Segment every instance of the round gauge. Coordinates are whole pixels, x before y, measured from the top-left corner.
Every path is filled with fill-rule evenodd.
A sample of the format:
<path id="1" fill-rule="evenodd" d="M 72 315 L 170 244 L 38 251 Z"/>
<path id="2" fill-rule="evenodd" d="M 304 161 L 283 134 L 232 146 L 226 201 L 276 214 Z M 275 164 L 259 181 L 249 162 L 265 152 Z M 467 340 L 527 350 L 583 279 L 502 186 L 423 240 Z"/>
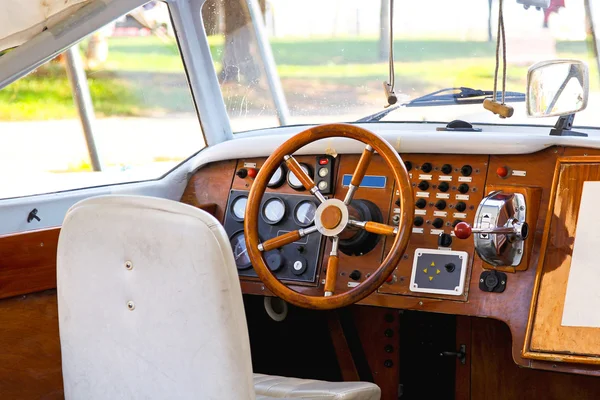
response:
<path id="1" fill-rule="evenodd" d="M 267 186 L 271 188 L 275 188 L 280 186 L 283 184 L 284 178 L 284 171 L 282 166 L 279 166 L 275 171 L 271 177 L 267 185 Z"/>
<path id="2" fill-rule="evenodd" d="M 250 268 L 252 266 L 250 258 L 247 252 L 246 244 L 243 230 L 231 236 L 230 243 L 232 248 L 235 261 L 237 268 L 241 270 Z"/>
<path id="3" fill-rule="evenodd" d="M 282 220 L 285 214 L 286 209 L 285 204 L 282 199 L 276 198 L 271 198 L 264 203 L 263 208 L 263 217 L 266 222 L 270 224 L 276 224 Z"/>
<path id="4" fill-rule="evenodd" d="M 239 196 L 241 197 L 237 197 L 232 203 L 231 206 L 231 210 L 233 214 L 234 217 L 239 220 L 243 220 L 244 218 L 247 201 L 247 197 L 243 196 Z"/>
<path id="5" fill-rule="evenodd" d="M 317 207 L 312 201 L 306 200 L 301 202 L 296 206 L 294 214 L 297 223 L 302 226 L 307 226 L 311 224 L 314 220 Z"/>
<path id="6" fill-rule="evenodd" d="M 287 181 L 290 187 L 291 187 L 296 190 L 300 191 L 305 189 L 301 182 L 300 181 L 295 175 L 292 171 L 288 171 L 287 177 Z M 305 164 L 300 164 L 301 168 L 310 176 L 312 175 L 310 168 Z"/>

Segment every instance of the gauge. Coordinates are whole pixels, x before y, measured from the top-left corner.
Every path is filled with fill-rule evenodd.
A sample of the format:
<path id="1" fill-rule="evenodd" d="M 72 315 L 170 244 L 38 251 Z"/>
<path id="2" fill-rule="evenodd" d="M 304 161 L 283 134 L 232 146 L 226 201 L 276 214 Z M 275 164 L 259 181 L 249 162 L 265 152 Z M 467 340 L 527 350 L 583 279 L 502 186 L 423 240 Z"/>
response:
<path id="1" fill-rule="evenodd" d="M 266 222 L 270 224 L 276 224 L 282 220 L 285 214 L 286 209 L 285 204 L 282 199 L 276 198 L 271 198 L 264 203 L 263 208 L 263 217 Z"/>
<path id="2" fill-rule="evenodd" d="M 300 181 L 295 175 L 292 171 L 288 171 L 287 179 L 288 183 L 293 189 L 298 190 L 304 190 L 304 187 Z M 312 173 L 309 166 L 305 164 L 300 164 L 301 168 L 311 177 Z"/>
<path id="3" fill-rule="evenodd" d="M 231 236 L 230 243 L 232 248 L 235 261 L 237 268 L 241 270 L 250 268 L 252 265 L 247 251 L 245 239 L 243 230 Z"/>
<path id="4" fill-rule="evenodd" d="M 271 188 L 275 188 L 280 186 L 283 184 L 284 178 L 284 171 L 282 166 L 279 166 L 275 171 L 271 177 L 267 185 L 267 186 Z"/>
<path id="5" fill-rule="evenodd" d="M 294 214 L 297 223 L 302 226 L 307 226 L 311 224 L 314 220 L 316 211 L 316 205 L 311 201 L 307 200 L 301 202 L 296 206 Z"/>
<path id="6" fill-rule="evenodd" d="M 243 220 L 244 218 L 247 201 L 247 197 L 243 196 L 239 196 L 241 197 L 238 197 L 233 201 L 231 206 L 231 210 L 235 218 L 239 220 Z"/>

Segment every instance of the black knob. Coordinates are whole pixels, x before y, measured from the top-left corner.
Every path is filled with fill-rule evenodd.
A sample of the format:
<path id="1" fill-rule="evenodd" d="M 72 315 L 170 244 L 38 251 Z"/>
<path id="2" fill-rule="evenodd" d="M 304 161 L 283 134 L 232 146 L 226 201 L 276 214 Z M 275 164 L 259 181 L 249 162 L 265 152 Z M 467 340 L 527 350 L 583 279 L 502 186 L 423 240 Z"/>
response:
<path id="1" fill-rule="evenodd" d="M 468 185 L 464 183 L 460 185 L 459 184 L 458 191 L 463 194 L 464 194 L 468 192 L 469 190 L 469 185 Z"/>
<path id="2" fill-rule="evenodd" d="M 394 333 L 392 329 L 390 328 L 389 328 L 384 331 L 384 335 L 387 337 L 393 337 Z"/>
<path id="3" fill-rule="evenodd" d="M 418 186 L 419 189 L 424 191 L 428 189 L 429 187 L 429 183 L 426 181 L 421 181 Z"/>
<path id="4" fill-rule="evenodd" d="M 349 278 L 353 280 L 358 281 L 361 277 L 361 272 L 358 270 L 354 270 L 349 274 Z"/>
<path id="5" fill-rule="evenodd" d="M 414 225 L 417 226 L 422 226 L 424 222 L 423 218 L 419 216 L 418 216 L 414 218 Z"/>
<path id="6" fill-rule="evenodd" d="M 240 168 L 236 173 L 236 174 L 238 177 L 243 179 L 247 177 L 248 173 L 247 169 L 243 168 Z"/>
<path id="7" fill-rule="evenodd" d="M 274 272 L 279 270 L 283 265 L 283 258 L 279 251 L 275 251 L 267 255 L 266 260 L 268 266 L 270 270 Z"/>
<path id="8" fill-rule="evenodd" d="M 404 164 L 405 166 L 407 171 L 411 171 L 413 166 L 411 162 L 409 161 L 405 161 Z"/>
<path id="9" fill-rule="evenodd" d="M 444 222 L 441 218 L 436 218 L 432 223 L 433 226 L 438 229 L 442 227 Z"/>
<path id="10" fill-rule="evenodd" d="M 463 222 L 462 220 L 456 220 L 452 223 L 452 227 L 455 227 L 458 223 Z"/>
<path id="11" fill-rule="evenodd" d="M 400 206 L 400 199 L 397 199 L 394 204 L 397 206 Z"/>
<path id="12" fill-rule="evenodd" d="M 438 200 L 435 205 L 435 206 L 438 210 L 442 210 L 446 208 L 446 201 L 444 200 Z"/>
<path id="13" fill-rule="evenodd" d="M 421 170 L 426 173 L 427 173 L 431 172 L 432 168 L 432 164 L 430 163 L 425 163 L 421 166 Z"/>
<path id="14" fill-rule="evenodd" d="M 445 265 L 445 268 L 447 272 L 451 273 L 456 269 L 455 264 L 451 263 L 449 263 Z"/>
<path id="15" fill-rule="evenodd" d="M 446 174 L 446 175 L 451 173 L 452 171 L 452 165 L 448 164 L 444 164 L 441 168 L 442 173 Z"/>
<path id="16" fill-rule="evenodd" d="M 416 207 L 420 209 L 422 209 L 426 207 L 427 203 L 425 199 L 421 198 L 415 202 Z"/>
<path id="17" fill-rule="evenodd" d="M 301 245 L 297 247 L 297 251 L 301 254 L 305 252 L 306 250 L 304 246 Z"/>
<path id="18" fill-rule="evenodd" d="M 445 233 L 441 233 L 438 237 L 438 246 L 443 247 L 450 247 L 452 243 L 452 236 L 449 234 Z"/>
<path id="19" fill-rule="evenodd" d="M 384 365 L 386 368 L 390 368 L 393 367 L 394 364 L 392 360 L 390 359 L 388 359 L 384 361 Z"/>
<path id="20" fill-rule="evenodd" d="M 469 165 L 464 165 L 461 169 L 461 174 L 464 176 L 469 176 L 472 174 L 473 168 Z"/>
<path id="21" fill-rule="evenodd" d="M 459 212 L 462 212 L 466 210 L 466 203 L 462 202 L 458 202 L 455 207 L 455 210 Z"/>
<path id="22" fill-rule="evenodd" d="M 438 189 L 442 192 L 447 192 L 449 189 L 449 184 L 446 182 L 442 182 L 438 184 Z"/>
<path id="23" fill-rule="evenodd" d="M 393 351 L 393 346 L 389 344 L 384 347 L 384 351 L 387 353 L 392 353 Z"/>

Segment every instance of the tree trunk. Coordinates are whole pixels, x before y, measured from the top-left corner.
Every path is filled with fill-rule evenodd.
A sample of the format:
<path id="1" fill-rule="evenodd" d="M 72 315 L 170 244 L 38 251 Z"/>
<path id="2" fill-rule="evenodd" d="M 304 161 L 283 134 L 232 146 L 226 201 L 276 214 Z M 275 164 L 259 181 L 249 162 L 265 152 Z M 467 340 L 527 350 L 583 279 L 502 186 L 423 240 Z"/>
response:
<path id="1" fill-rule="evenodd" d="M 390 37 L 390 0 L 381 0 L 380 17 L 380 26 L 379 49 L 379 59 L 384 62 L 389 57 Z"/>

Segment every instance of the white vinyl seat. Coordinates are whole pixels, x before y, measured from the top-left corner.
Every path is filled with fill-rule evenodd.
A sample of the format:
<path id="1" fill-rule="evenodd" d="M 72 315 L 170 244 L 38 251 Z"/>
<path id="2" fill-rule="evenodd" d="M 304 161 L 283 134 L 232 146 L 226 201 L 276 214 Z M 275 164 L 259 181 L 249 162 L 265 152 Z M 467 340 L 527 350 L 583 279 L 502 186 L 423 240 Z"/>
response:
<path id="1" fill-rule="evenodd" d="M 135 196 L 103 196 L 80 201 L 68 211 L 60 234 L 57 263 L 59 322 L 65 399 L 217 399 L 222 400 L 261 399 L 379 400 L 380 390 L 375 384 L 359 382 L 328 382 L 252 374 L 249 340 L 239 281 L 228 237 L 218 220 L 202 210 L 170 200 Z"/>

